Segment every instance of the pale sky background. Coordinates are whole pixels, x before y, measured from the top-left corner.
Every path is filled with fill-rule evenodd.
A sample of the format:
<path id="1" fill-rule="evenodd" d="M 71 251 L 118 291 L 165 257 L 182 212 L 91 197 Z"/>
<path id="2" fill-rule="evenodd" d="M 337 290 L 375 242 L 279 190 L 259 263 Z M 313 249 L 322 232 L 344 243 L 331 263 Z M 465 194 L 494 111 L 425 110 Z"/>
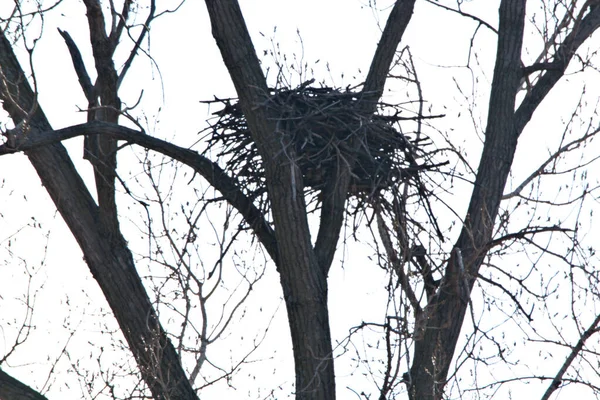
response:
<path id="1" fill-rule="evenodd" d="M 10 358 L 5 370 L 54 399 L 79 399 L 82 395 L 76 375 L 68 372 L 71 361 L 91 369 L 96 368 L 100 346 L 106 346 L 105 365 L 119 358 L 119 351 L 110 352 L 104 325 L 116 330 L 116 323 L 106 315 L 107 308 L 79 250 L 24 155 L 0 157 L 0 357 L 15 340 L 16 328 L 26 312 L 21 300 L 29 287 L 25 270 L 33 274 L 29 291 L 36 294 L 33 322 L 35 328 L 25 344 Z M 212 36 L 204 2 L 188 0 L 177 13 L 159 18 L 152 25 L 150 48 L 155 64 L 141 54 L 125 81 L 120 95 L 124 105 L 135 105 L 143 89 L 142 105 L 131 113 L 149 121 L 148 132 L 187 147 L 196 142 L 210 112 L 199 100 L 236 96 Z M 386 17 L 386 6 L 393 2 L 376 2 L 382 12 L 376 13 L 364 2 L 352 0 L 306 1 L 242 0 L 241 5 L 258 53 L 271 48 L 271 37 L 289 57 L 302 51 L 318 82 L 343 87 L 363 81 Z M 422 81 L 425 98 L 433 105 L 433 113 L 447 113 L 447 117 L 434 123 L 455 140 L 454 145 L 463 147 L 472 165 L 476 166 L 482 139 L 475 130 L 461 91 L 473 98 L 479 129 L 483 129 L 495 52 L 495 35 L 485 28 L 478 30 L 471 62 L 480 64 L 472 71 L 463 67 L 467 64 L 469 40 L 477 24 L 419 1 L 402 45 L 409 44 Z M 289 398 L 294 380 L 288 327 L 277 274 L 270 263 L 247 305 L 246 316 L 208 351 L 224 362 L 259 335 L 274 314 L 268 336 L 252 359 L 261 360 L 243 367 L 232 381 L 235 390 L 221 383 L 200 392 L 201 397 L 210 399 L 226 393 L 227 399 L 267 398 L 271 389 L 276 398 Z M 76 111 L 86 106 L 66 48 L 56 28 L 67 30 L 74 38 L 91 68 L 83 4 L 67 0 L 44 20 L 43 34 L 32 57 L 39 87 L 39 101 L 55 129 L 85 121 L 85 114 Z M 386 299 L 386 274 L 367 257 L 373 255 L 365 235 L 361 245 L 350 240 L 338 250 L 338 260 L 330 272 L 330 314 L 334 343 L 344 340 L 350 328 L 366 320 L 381 322 Z M 564 79 L 541 106 L 522 137 L 511 182 L 514 186 L 533 171 L 558 143 L 565 123 L 585 86 L 587 106 L 581 113 L 584 124 L 599 97 L 600 76 L 593 71 Z M 370 378 L 353 362 L 355 347 L 336 360 L 339 399 L 358 398 L 351 390 L 378 393 Z M 134 249 L 143 251 L 144 244 L 134 226 L 145 211 L 123 195 L 120 206 L 125 234 Z M 497 26 L 497 1 L 473 1 L 465 4 L 466 10 Z M 471 187 L 458 181 L 449 200 L 460 216 L 464 216 Z M 82 159 L 82 139 L 65 142 L 84 178 L 91 179 L 91 166 Z M 141 170 L 131 150 L 127 148 L 119 158 L 122 177 L 134 182 L 127 172 Z M 535 384 L 514 386 L 520 390 L 514 398 L 539 398 L 547 386 Z M 182 179 L 175 191 L 176 202 L 194 197 L 193 189 L 203 186 L 197 177 L 189 188 Z M 537 368 L 548 368 L 547 375 L 556 373 L 565 351 L 550 350 L 559 362 L 538 362 Z M 496 261 L 512 266 L 532 262 L 523 254 Z M 569 315 L 569 290 L 556 302 L 557 312 Z M 533 343 L 524 342 L 515 347 L 517 352 L 527 347 L 538 361 L 544 360 Z M 564 194 L 553 195 L 564 181 L 557 180 L 541 191 L 557 199 Z M 489 374 L 507 377 L 506 367 L 481 372 L 481 383 Z M 535 55 L 539 45 L 532 33 L 526 40 L 526 48 Z M 240 277 L 232 273 L 221 297 L 234 287 Z M 511 322 L 497 334 L 520 336 Z M 499 324 L 504 315 L 485 316 L 482 324 Z M 453 215 L 439 215 L 441 224 L 448 230 Z M 593 244 L 594 233 L 589 226 L 582 226 L 582 232 L 589 232 L 586 240 Z M 405 99 L 405 92 L 388 92 L 389 99 Z M 548 218 L 567 220 L 575 215 L 551 214 Z M 542 259 L 539 274 L 553 274 Z M 531 217 L 518 213 L 516 227 Z M 51 365 L 60 356 L 57 367 L 48 383 Z M 263 268 L 259 254 L 251 261 L 259 269 Z M 508 398 L 509 393 L 500 389 L 496 398 Z M 212 230 L 207 229 L 206 242 L 213 242 Z M 456 229 L 449 235 L 448 246 L 455 239 Z M 590 395 L 590 391 L 579 389 L 578 396 Z M 565 318 L 565 332 L 574 329 Z M 359 352 L 363 345 L 357 336 L 355 344 Z M 514 366 L 515 375 L 528 366 Z M 591 165 L 588 179 L 595 183 Z M 591 303 L 585 311 L 598 312 Z M 566 388 L 559 398 L 570 398 Z M 66 344 L 70 359 L 61 352 Z M 178 3 L 166 0 L 161 7 Z M 207 244 L 206 257 L 213 259 Z M 301 32 L 303 50 L 296 33 Z M 4 116 L 0 123 L 11 125 Z M 483 306 L 475 305 L 476 314 Z M 462 372 L 469 376 L 468 366 Z"/>

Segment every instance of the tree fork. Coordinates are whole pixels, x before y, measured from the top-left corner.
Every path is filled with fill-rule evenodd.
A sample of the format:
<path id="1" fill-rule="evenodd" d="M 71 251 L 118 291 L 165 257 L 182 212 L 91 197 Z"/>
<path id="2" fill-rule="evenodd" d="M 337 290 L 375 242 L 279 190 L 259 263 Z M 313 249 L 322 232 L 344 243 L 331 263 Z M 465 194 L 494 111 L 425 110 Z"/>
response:
<path id="1" fill-rule="evenodd" d="M 24 152 L 36 170 L 42 182 L 81 248 L 91 272 L 99 284 L 139 366 L 143 378 L 155 399 L 197 400 L 197 396 L 187 378 L 174 348 L 160 324 L 134 265 L 132 255 L 119 232 L 118 240 L 104 236 L 99 226 L 99 210 L 62 144 L 56 143 Z M 14 53 L 4 34 L 0 30 L 0 66 L 6 86 L 0 88 L 0 97 L 3 101 L 3 106 L 17 124 L 27 119 L 31 130 L 51 130 L 50 124 L 39 106 Z M 28 115 L 23 115 L 23 110 L 36 110 Z"/>

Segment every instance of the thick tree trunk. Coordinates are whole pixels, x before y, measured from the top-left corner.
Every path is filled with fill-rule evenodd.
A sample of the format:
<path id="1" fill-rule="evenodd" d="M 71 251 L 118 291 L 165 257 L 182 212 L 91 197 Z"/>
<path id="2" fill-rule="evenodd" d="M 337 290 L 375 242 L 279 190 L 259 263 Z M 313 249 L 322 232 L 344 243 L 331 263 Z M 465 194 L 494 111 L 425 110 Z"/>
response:
<path id="1" fill-rule="evenodd" d="M 119 232 L 112 232 L 108 235 L 102 227 L 99 210 L 63 146 L 59 143 L 26 152 L 47 191 L 79 244 L 92 274 L 100 286 L 114 314 L 136 360 L 143 378 L 155 399 L 196 400 L 197 397 L 188 380 L 175 350 L 162 328 L 133 263 L 131 253 Z M 28 117 L 30 129 L 52 130 L 40 107 L 36 105 L 34 95 L 6 37 L 0 31 L 0 64 L 7 86 L 1 88 L 0 94 L 4 107 L 16 123 Z M 34 110 L 30 115 L 24 115 L 23 111 Z"/>
<path id="2" fill-rule="evenodd" d="M 301 182 L 302 176 L 300 170 L 292 163 L 280 160 L 281 165 L 293 164 L 287 168 L 275 168 L 275 173 L 268 176 L 267 182 L 280 182 L 287 178 L 288 184 L 268 185 L 275 224 L 275 230 L 278 246 L 280 279 L 285 299 L 294 353 L 296 377 L 296 399 L 335 400 L 335 380 L 328 312 L 327 293 L 327 269 L 319 264 L 311 245 L 302 185 L 295 187 L 289 182 L 290 170 L 295 168 Z"/>
<path id="3" fill-rule="evenodd" d="M 542 68 L 543 72 L 535 84 L 525 95 L 519 107 L 515 110 L 516 98 L 521 80 L 526 73 L 526 69 L 521 68 L 521 52 L 524 28 L 526 0 L 502 0 L 500 8 L 497 53 L 491 92 L 485 143 L 465 223 L 450 258 L 442 285 L 420 318 L 420 323 L 415 336 L 415 353 L 409 379 L 409 395 L 412 400 L 441 399 L 449 368 L 457 343 L 470 298 L 470 294 L 491 240 L 501 199 L 516 149 L 518 138 L 538 106 L 562 76 L 578 48 L 600 27 L 600 8 L 590 4 L 572 30 L 564 39 L 555 52 L 549 69 Z"/>
<path id="4" fill-rule="evenodd" d="M 335 398 L 335 381 L 327 303 L 327 268 L 319 264 L 311 243 L 304 199 L 304 190 L 301 171 L 293 161 L 294 157 L 289 148 L 284 148 L 289 134 L 277 128 L 264 106 L 268 93 L 267 85 L 238 4 L 232 0 L 207 1 L 213 33 L 237 91 L 243 111 L 265 166 L 267 187 L 273 216 L 277 246 L 277 263 L 286 304 L 293 346 L 296 375 L 296 399 L 330 400 Z"/>
<path id="5" fill-rule="evenodd" d="M 212 31 L 234 84 L 250 129 L 265 166 L 266 181 L 273 217 L 278 254 L 276 259 L 286 303 L 294 353 L 297 399 L 331 400 L 335 398 L 335 377 L 333 364 L 327 300 L 327 276 L 339 238 L 350 175 L 349 170 L 341 168 L 332 180 L 337 185 L 328 185 L 324 193 L 327 199 L 324 203 L 316 246 L 312 247 L 306 212 L 302 174 L 294 161 L 294 155 L 286 144 L 289 140 L 288 133 L 278 127 L 264 106 L 268 93 L 267 85 L 237 1 L 233 0 L 206 0 L 211 21 Z M 382 93 L 385 80 L 399 42 L 412 15 L 414 0 L 399 0 L 394 6 L 372 64 L 365 86 L 363 109 L 367 116 L 375 112 L 375 103 Z"/>
<path id="6" fill-rule="evenodd" d="M 441 400 L 448 373 L 470 298 L 470 293 L 492 238 L 495 220 L 517 145 L 518 133 L 515 128 L 515 100 L 521 77 L 521 52 L 525 15 L 525 0 L 503 0 L 500 7 L 500 20 L 497 55 L 491 93 L 485 143 L 466 219 L 448 264 L 442 285 L 423 312 L 422 321 L 424 330 L 420 333 L 418 326 L 415 338 L 415 353 L 410 373 L 409 397 L 414 400 Z"/>

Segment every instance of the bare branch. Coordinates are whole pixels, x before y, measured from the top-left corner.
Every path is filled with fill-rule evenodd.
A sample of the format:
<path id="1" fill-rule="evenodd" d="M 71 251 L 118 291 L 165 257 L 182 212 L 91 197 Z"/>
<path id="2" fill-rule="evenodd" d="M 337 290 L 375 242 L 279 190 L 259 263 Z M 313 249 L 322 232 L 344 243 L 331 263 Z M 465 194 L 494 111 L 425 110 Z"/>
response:
<path id="1" fill-rule="evenodd" d="M 419 315 L 423 312 L 417 298 L 404 271 L 403 263 L 397 255 L 394 249 L 386 226 L 381 215 L 380 211 L 376 211 L 377 222 L 378 230 L 389 260 L 394 270 L 398 276 L 399 281 L 402 288 L 405 292 L 413 308 L 415 315 Z"/>
<path id="2" fill-rule="evenodd" d="M 515 113 L 515 128 L 517 135 L 520 135 L 536 109 L 549 92 L 564 74 L 567 67 L 578 49 L 600 26 L 600 6 L 595 2 L 588 2 L 589 11 L 573 29 L 559 46 L 554 56 L 553 64 L 553 68 L 547 70 L 539 79 L 527 93 L 520 105 Z"/>
<path id="3" fill-rule="evenodd" d="M 138 50 L 141 46 L 144 39 L 150 28 L 150 25 L 153 20 L 155 16 L 156 8 L 156 4 L 155 0 L 151 0 L 150 5 L 150 11 L 142 28 L 142 31 L 139 36 L 135 43 L 133 48 L 118 77 L 117 86 L 119 88 L 121 84 L 135 57 L 137 54 Z M 125 2 L 128 3 L 128 1 Z"/>
<path id="4" fill-rule="evenodd" d="M 101 4 L 98 0 L 85 0 L 86 12 L 90 37 L 97 76 L 95 84 L 95 94 L 100 100 L 100 107 L 88 113 L 88 120 L 99 120 L 113 123 L 117 123 L 120 116 L 121 106 L 121 101 L 118 94 L 118 78 L 113 58 L 118 42 L 112 43 L 106 33 L 106 26 Z M 115 187 L 117 163 L 117 143 L 110 138 L 100 136 L 86 137 L 84 144 L 84 157 L 93 165 L 100 216 L 100 223 L 103 229 L 115 236 L 120 234 L 117 206 L 115 196 Z M 95 105 L 95 101 L 90 104 Z M 98 100 L 95 96 L 94 101 Z"/>
<path id="5" fill-rule="evenodd" d="M 550 226 L 548 227 L 529 227 L 522 230 L 518 232 L 507 234 L 490 242 L 489 248 L 492 248 L 510 240 L 517 240 L 526 238 L 526 236 L 542 233 L 555 232 L 559 232 L 563 233 L 572 232 L 572 229 L 562 228 L 558 226 Z"/>
<path id="6" fill-rule="evenodd" d="M 364 86 L 363 92 L 367 100 L 365 106 L 367 112 L 374 112 L 377 101 L 382 95 L 391 64 L 396 53 L 397 48 L 412 16 L 415 0 L 397 0 L 389 16 L 371 64 Z"/>
<path id="7" fill-rule="evenodd" d="M 115 48 L 116 47 L 121 37 L 123 31 L 126 26 L 129 17 L 129 13 L 133 4 L 133 0 L 125 0 L 123 3 L 122 11 L 119 15 L 114 7 L 111 1 L 111 11 L 113 14 L 113 18 L 111 31 L 109 36 L 109 40 Z M 153 0 L 151 6 L 155 5 Z M 118 23 L 115 22 L 118 18 Z"/>
<path id="8" fill-rule="evenodd" d="M 193 400 L 198 398 L 187 378 L 173 346 L 161 325 L 136 270 L 132 255 L 119 231 L 113 232 L 108 238 L 99 225 L 99 208 L 92 197 L 62 143 L 53 143 L 46 146 L 31 149 L 25 152 L 42 182 L 81 248 L 91 272 L 102 290 L 136 359 L 145 382 L 156 397 L 166 397 L 169 392 L 176 396 Z M 51 131 L 51 127 L 41 108 L 33 108 L 35 97 L 31 88 L 6 36 L 2 33 L 0 37 L 0 65 L 8 83 L 8 93 L 0 92 L 4 107 L 17 124 L 23 118 L 19 109 L 36 109 L 30 120 L 32 130 Z M 150 345 L 160 340 L 160 359 L 156 358 L 155 347 Z M 17 108 L 6 99 L 18 101 Z M 156 379 L 168 377 L 164 382 Z"/>
<path id="9" fill-rule="evenodd" d="M 572 347 L 571 352 L 555 376 L 550 385 L 540 400 L 548 400 L 551 396 L 560 386 L 564 375 L 572 363 L 582 350 L 587 340 L 594 334 L 598 332 L 600 323 L 600 315 L 598 315 L 585 332 L 582 333 L 576 345 Z"/>
<path id="10" fill-rule="evenodd" d="M 484 26 L 493 32 L 498 34 L 498 30 L 488 23 L 482 19 L 476 16 L 458 9 L 455 9 L 444 5 L 438 2 L 435 2 L 431 0 L 425 0 L 429 3 L 433 5 L 452 12 L 456 13 L 464 17 L 470 18 L 475 21 Z"/>
<path id="11" fill-rule="evenodd" d="M 531 316 L 533 311 L 528 312 L 525 310 L 514 293 L 501 284 L 491 279 L 481 275 L 478 275 L 478 279 L 483 281 L 502 290 L 505 294 L 509 296 L 513 302 L 524 316 L 531 322 L 533 320 Z"/>
<path id="12" fill-rule="evenodd" d="M 560 70 L 562 68 L 557 63 L 551 62 L 539 62 L 531 65 L 522 67 L 522 71 L 524 76 L 526 76 L 538 71 L 556 70 Z"/>
<path id="13" fill-rule="evenodd" d="M 546 167 L 556 160 L 566 152 L 572 150 L 593 137 L 600 132 L 600 128 L 591 132 L 564 145 L 551 155 L 532 173 L 511 192 L 502 196 L 502 200 L 506 200 L 519 195 L 526 186 L 537 177 L 542 175 L 545 173 Z"/>
<path id="14" fill-rule="evenodd" d="M 94 103 L 95 90 L 82 58 L 81 54 L 77 46 L 68 32 L 58 29 L 66 44 L 71 55 L 73 65 L 83 91 L 90 105 Z"/>
<path id="15" fill-rule="evenodd" d="M 89 123 L 77 125 L 57 130 L 41 131 L 30 130 L 27 135 L 20 135 L 16 138 L 15 147 L 11 148 L 7 144 L 0 146 L 0 154 L 9 154 L 22 151 L 29 151 L 71 138 L 84 135 L 103 135 L 137 144 L 150 150 L 156 151 L 189 166 L 199 173 L 225 197 L 244 217 L 274 261 L 277 262 L 277 247 L 273 230 L 265 220 L 262 214 L 240 190 L 235 179 L 228 176 L 218 165 L 194 151 L 177 146 L 173 144 L 132 129 L 108 123 L 94 121 Z"/>

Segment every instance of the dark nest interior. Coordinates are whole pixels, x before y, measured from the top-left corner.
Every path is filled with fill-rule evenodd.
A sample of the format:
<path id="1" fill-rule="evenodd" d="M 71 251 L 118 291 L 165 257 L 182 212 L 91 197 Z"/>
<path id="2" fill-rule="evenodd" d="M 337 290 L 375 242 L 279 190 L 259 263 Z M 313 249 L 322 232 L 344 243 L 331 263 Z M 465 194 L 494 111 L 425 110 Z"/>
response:
<path id="1" fill-rule="evenodd" d="M 396 190 L 400 183 L 413 185 L 419 197 L 427 195 L 419 177 L 421 172 L 434 169 L 440 165 L 432 162 L 429 139 L 420 132 L 423 118 L 433 118 L 412 114 L 402 106 L 379 103 L 374 114 L 365 114 L 360 92 L 326 87 L 312 87 L 310 81 L 296 88 L 273 89 L 265 104 L 277 127 L 273 140 L 283 140 L 283 134 L 287 133 L 287 144 L 284 151 L 290 162 L 296 162 L 301 171 L 308 201 L 318 208 L 320 192 L 339 164 L 354 160 L 351 182 L 349 186 L 349 197 L 358 200 L 353 204 L 354 211 L 383 200 L 385 194 Z M 209 126 L 207 151 L 217 156 L 227 172 L 238 179 L 244 192 L 249 196 L 264 210 L 268 210 L 263 164 L 240 106 L 236 99 L 217 99 L 207 102 L 222 106 Z M 413 129 L 407 132 L 402 130 L 405 124 Z"/>

